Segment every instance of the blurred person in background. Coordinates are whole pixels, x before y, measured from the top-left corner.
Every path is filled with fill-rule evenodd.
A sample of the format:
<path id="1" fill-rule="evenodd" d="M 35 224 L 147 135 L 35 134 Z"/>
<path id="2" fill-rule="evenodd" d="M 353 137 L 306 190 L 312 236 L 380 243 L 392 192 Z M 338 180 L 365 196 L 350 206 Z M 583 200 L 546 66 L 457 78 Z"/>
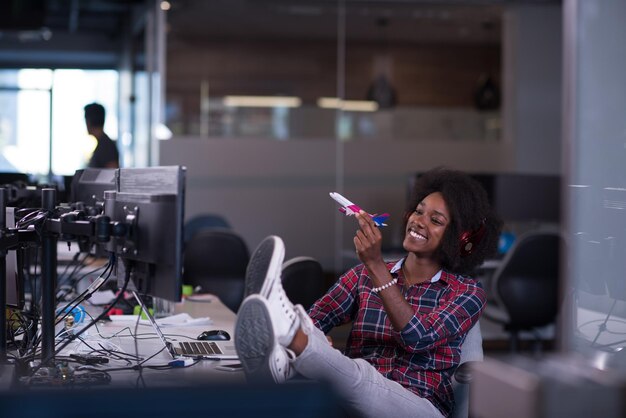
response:
<path id="1" fill-rule="evenodd" d="M 96 138 L 97 144 L 89 161 L 88 168 L 119 168 L 119 153 L 115 142 L 104 132 L 105 110 L 101 104 L 97 103 L 92 103 L 84 106 L 84 114 L 87 130 L 89 134 Z"/>

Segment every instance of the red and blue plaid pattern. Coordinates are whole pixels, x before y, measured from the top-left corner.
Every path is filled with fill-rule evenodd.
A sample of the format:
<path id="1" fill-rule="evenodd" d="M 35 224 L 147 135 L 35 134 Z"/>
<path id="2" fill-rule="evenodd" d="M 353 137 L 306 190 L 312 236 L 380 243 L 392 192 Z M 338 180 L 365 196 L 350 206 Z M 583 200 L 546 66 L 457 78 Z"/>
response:
<path id="1" fill-rule="evenodd" d="M 386 377 L 399 383 L 419 396 L 428 399 L 447 417 L 454 405 L 451 378 L 460 361 L 460 348 L 467 332 L 478 320 L 486 301 L 486 295 L 480 283 L 471 278 L 442 271 L 438 280 L 406 286 L 400 262 L 389 262 L 387 268 L 398 277 L 397 285 L 402 291 L 407 301 L 414 307 L 415 314 L 403 330 L 397 331 L 393 329 L 378 294 L 372 292 L 373 283 L 366 268 L 361 264 L 348 271 L 331 287 L 329 291 L 310 308 L 309 314 L 316 326 L 326 333 L 336 326 L 353 321 L 345 353 L 348 357 L 365 359 Z"/>

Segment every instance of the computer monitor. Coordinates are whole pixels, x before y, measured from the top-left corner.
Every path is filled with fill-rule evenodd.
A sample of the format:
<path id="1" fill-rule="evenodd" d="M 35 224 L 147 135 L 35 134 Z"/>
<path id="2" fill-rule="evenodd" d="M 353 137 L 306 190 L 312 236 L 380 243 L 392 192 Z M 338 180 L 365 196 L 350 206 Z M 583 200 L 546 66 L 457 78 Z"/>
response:
<path id="1" fill-rule="evenodd" d="M 506 174 L 497 174 L 495 178 L 494 190 L 492 191 L 495 209 L 505 222 L 525 222 L 560 223 L 560 177 L 555 175 L 526 174 L 508 173 Z"/>
<path id="2" fill-rule="evenodd" d="M 530 222 L 551 223 L 558 223 L 560 219 L 560 187 L 561 183 L 559 175 L 549 175 L 514 173 L 470 173 L 471 177 L 479 182 L 486 191 L 489 202 L 494 210 L 504 222 L 517 222 L 526 223 Z M 422 173 L 416 173 L 409 176 L 409 181 L 407 185 L 407 201 L 409 199 L 416 181 Z"/>
<path id="3" fill-rule="evenodd" d="M 87 168 L 85 169 L 77 170 L 71 179 L 69 190 L 58 194 L 69 199 L 64 202 L 69 204 L 74 208 L 82 211 L 89 216 L 94 216 L 102 213 L 104 205 L 104 195 L 105 191 L 116 191 L 116 175 L 117 169 L 107 169 Z M 106 253 L 103 249 L 102 245 L 97 245 L 97 241 L 89 237 L 78 237 L 78 247 L 81 252 L 87 252 L 99 257 L 105 257 Z M 64 185 L 67 185 L 68 179 L 64 179 Z"/>
<path id="4" fill-rule="evenodd" d="M 116 274 L 119 283 L 124 281 L 127 268 L 132 268 L 129 290 L 135 290 L 140 293 L 173 301 L 181 300 L 182 276 L 184 202 L 186 168 L 180 166 L 133 168 L 125 168 L 117 170 L 116 191 L 106 193 L 104 214 L 114 221 L 125 225 L 127 229 L 125 236 L 112 238 L 106 246 L 107 250 L 118 255 L 118 269 Z"/>
<path id="5" fill-rule="evenodd" d="M 82 202 L 85 208 L 98 208 L 96 211 L 101 209 L 104 199 L 104 192 L 109 191 L 116 190 L 116 169 L 103 169 L 88 168 L 76 171 L 72 179 L 69 194 L 70 203 Z"/>
<path id="6" fill-rule="evenodd" d="M 23 173 L 13 172 L 0 172 L 0 187 L 7 189 L 7 206 L 20 208 L 41 207 L 41 191 L 37 187 L 37 180 L 36 176 Z"/>
<path id="7" fill-rule="evenodd" d="M 6 252 L 6 305 L 13 308 L 22 309 L 24 305 L 23 273 L 21 267 L 21 259 L 18 249 L 12 249 Z M 6 228 L 15 228 L 15 208 L 11 207 L 6 207 Z"/>
<path id="8" fill-rule="evenodd" d="M 25 173 L 15 172 L 0 172 L 0 184 L 4 185 L 8 184 L 19 183 L 28 184 L 32 183 L 32 179 L 31 175 Z"/>

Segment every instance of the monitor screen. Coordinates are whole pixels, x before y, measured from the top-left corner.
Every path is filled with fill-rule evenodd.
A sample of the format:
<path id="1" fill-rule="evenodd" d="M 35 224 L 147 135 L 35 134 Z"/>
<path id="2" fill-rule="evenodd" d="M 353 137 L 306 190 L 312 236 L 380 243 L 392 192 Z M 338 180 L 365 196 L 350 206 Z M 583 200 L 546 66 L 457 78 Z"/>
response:
<path id="1" fill-rule="evenodd" d="M 139 293 L 174 301 L 179 301 L 181 297 L 182 275 L 184 200 L 185 186 L 185 168 L 180 166 L 118 169 L 116 180 L 117 187 L 115 192 L 107 192 L 104 213 L 114 222 L 125 224 L 127 231 L 124 237 L 113 238 L 106 246 L 107 250 L 118 255 L 118 269 L 116 274 L 119 283 L 124 281 L 127 269 L 130 269 L 131 279 L 128 290 L 137 290 Z"/>
<path id="2" fill-rule="evenodd" d="M 523 174 L 496 174 L 493 193 L 495 209 L 505 222 L 535 222 L 558 223 L 560 219 L 560 177 L 555 175 Z"/>

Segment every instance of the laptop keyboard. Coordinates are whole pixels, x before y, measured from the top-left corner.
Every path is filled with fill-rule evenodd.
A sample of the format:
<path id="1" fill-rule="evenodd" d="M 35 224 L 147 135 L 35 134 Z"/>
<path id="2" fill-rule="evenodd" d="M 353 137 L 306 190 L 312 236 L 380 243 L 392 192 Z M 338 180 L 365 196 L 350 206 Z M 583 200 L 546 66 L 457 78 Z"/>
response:
<path id="1" fill-rule="evenodd" d="M 180 344 L 183 354 L 188 355 L 219 355 L 223 353 L 215 342 L 181 342 Z"/>

